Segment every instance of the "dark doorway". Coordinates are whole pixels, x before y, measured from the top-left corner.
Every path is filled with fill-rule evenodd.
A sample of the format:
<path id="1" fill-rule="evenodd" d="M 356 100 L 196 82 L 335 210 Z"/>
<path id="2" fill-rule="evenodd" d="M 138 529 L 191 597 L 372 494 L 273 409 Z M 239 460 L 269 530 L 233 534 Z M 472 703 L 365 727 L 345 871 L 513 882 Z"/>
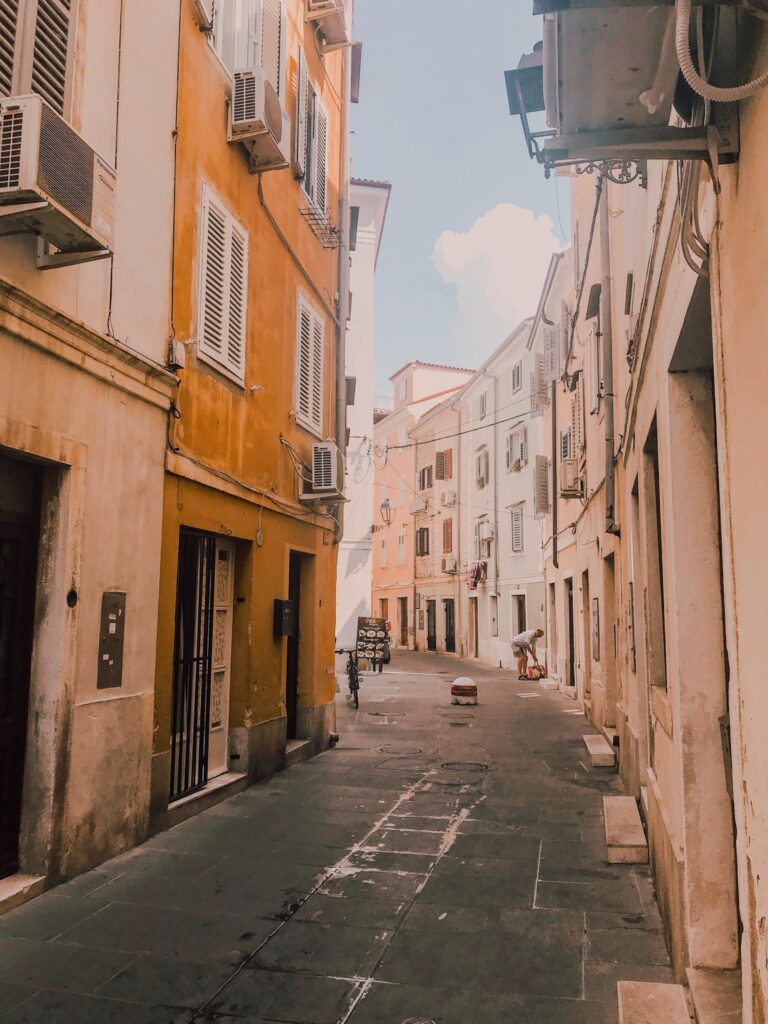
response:
<path id="1" fill-rule="evenodd" d="M 179 540 L 171 725 L 171 753 L 170 802 L 206 786 L 208 778 L 209 730 L 212 671 L 212 654 L 216 536 L 182 528 Z"/>
<path id="2" fill-rule="evenodd" d="M 300 659 L 300 624 L 301 620 L 300 607 L 302 567 L 302 556 L 297 552 L 291 552 L 289 564 L 289 600 L 294 603 L 296 627 L 293 634 L 287 637 L 286 689 L 287 738 L 290 740 L 298 738 L 298 710 Z"/>
<path id="3" fill-rule="evenodd" d="M 437 651 L 436 619 L 436 602 L 430 599 L 427 603 L 427 649 L 430 651 Z"/>
<path id="4" fill-rule="evenodd" d="M 456 647 L 455 624 L 455 603 L 453 599 L 446 599 L 444 602 L 445 628 L 445 650 L 449 653 L 455 653 Z"/>
<path id="5" fill-rule="evenodd" d="M 18 870 L 18 854 L 34 621 L 40 506 L 41 471 L 35 466 L 13 459 L 0 459 L 0 878 Z"/>
<path id="6" fill-rule="evenodd" d="M 525 595 L 512 595 L 512 635 L 513 637 L 518 635 L 527 629 L 526 600 Z"/>
<path id="7" fill-rule="evenodd" d="M 407 597 L 399 597 L 398 602 L 399 630 L 399 640 L 400 646 L 406 648 L 408 645 L 408 601 Z"/>
<path id="8" fill-rule="evenodd" d="M 567 638 L 568 648 L 567 652 L 566 685 L 570 687 L 575 687 L 576 683 L 575 662 L 575 626 L 573 580 L 569 578 L 564 581 L 566 596 L 567 626 L 568 634 Z"/>

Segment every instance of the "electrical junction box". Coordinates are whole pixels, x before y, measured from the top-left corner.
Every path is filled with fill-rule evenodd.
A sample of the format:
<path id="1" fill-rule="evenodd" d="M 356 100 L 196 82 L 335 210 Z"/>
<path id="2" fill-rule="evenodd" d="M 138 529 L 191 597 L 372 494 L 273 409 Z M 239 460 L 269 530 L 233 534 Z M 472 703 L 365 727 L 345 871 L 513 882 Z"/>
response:
<path id="1" fill-rule="evenodd" d="M 298 611 L 296 602 L 292 600 L 287 600 L 275 599 L 274 604 L 274 619 L 273 634 L 276 638 L 287 637 L 295 637 L 298 633 Z"/>
<path id="2" fill-rule="evenodd" d="M 118 688 L 122 686 L 123 651 L 124 647 L 126 597 L 125 592 L 105 592 L 102 597 L 97 677 L 97 689 Z"/>

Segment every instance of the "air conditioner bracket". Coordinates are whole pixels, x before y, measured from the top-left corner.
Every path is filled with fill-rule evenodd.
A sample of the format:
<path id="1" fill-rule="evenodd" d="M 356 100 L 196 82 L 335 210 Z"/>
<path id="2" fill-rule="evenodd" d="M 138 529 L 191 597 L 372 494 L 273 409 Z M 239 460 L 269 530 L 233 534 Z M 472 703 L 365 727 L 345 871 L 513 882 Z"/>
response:
<path id="1" fill-rule="evenodd" d="M 38 236 L 37 255 L 37 268 L 41 271 L 74 266 L 109 258 L 113 255 L 109 249 L 71 251 L 65 251 L 51 250 L 50 246 L 42 237 Z"/>

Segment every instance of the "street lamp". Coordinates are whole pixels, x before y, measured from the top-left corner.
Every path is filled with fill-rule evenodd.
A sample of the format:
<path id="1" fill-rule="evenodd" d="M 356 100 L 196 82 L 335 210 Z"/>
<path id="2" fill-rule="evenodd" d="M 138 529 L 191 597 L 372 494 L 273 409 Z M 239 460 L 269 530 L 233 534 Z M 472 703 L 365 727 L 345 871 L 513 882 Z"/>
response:
<path id="1" fill-rule="evenodd" d="M 381 503 L 380 510 L 381 516 L 384 523 L 387 527 L 391 526 L 394 518 L 395 509 L 388 498 Z"/>

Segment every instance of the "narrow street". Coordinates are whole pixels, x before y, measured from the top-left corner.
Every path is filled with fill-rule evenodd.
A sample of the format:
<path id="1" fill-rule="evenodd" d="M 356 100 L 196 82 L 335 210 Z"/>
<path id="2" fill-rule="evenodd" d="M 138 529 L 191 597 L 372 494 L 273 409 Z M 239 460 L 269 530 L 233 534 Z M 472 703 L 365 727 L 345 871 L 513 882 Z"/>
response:
<path id="1" fill-rule="evenodd" d="M 464 667 L 453 658 L 397 653 L 383 676 L 364 675 L 359 712 L 349 707 L 343 690 L 338 696 L 339 747 L 240 794 L 7 915 L 0 922 L 0 1019 L 8 1024 L 180 1024 L 193 1021 L 277 1021 L 298 1024 L 399 1024 L 410 1020 L 446 1024 L 602 1024 L 617 1021 L 616 979 L 672 981 L 648 868 L 606 863 L 601 811 L 603 794 L 622 792 L 613 770 L 586 768 L 583 717 L 566 697 L 473 664 L 481 700 L 477 707 L 451 707 L 448 684 Z"/>

